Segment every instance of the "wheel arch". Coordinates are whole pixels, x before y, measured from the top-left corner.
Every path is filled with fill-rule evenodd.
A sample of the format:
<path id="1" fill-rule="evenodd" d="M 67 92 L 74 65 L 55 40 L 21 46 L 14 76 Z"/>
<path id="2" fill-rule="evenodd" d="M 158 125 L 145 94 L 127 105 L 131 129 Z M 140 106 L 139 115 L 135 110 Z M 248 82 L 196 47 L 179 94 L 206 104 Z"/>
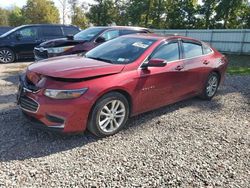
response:
<path id="1" fill-rule="evenodd" d="M 132 98 L 130 93 L 124 89 L 120 88 L 112 88 L 112 89 L 105 91 L 98 96 L 95 100 L 92 105 L 88 116 L 88 120 L 89 120 L 92 114 L 94 106 L 95 106 L 99 99 L 103 97 L 105 95 L 109 93 L 116 92 L 121 94 L 127 99 L 129 106 L 129 117 L 131 116 L 133 108 L 133 103 Z"/>

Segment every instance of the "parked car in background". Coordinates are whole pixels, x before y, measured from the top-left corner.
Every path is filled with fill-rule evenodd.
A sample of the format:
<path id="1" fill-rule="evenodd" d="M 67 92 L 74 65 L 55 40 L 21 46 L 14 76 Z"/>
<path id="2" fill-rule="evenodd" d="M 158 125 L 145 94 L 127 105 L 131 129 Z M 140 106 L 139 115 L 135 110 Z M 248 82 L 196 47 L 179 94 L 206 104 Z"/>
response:
<path id="1" fill-rule="evenodd" d="M 85 53 L 90 50 L 94 48 L 104 42 L 105 42 L 122 35 L 137 33 L 150 33 L 149 29 L 139 27 L 117 26 L 112 26 L 108 27 L 91 27 L 80 32 L 73 36 L 66 38 L 62 39 L 58 39 L 47 41 L 43 43 L 42 43 L 34 49 L 35 60 L 39 60 L 46 59 L 52 57 L 66 55 L 82 53 Z"/>
<path id="2" fill-rule="evenodd" d="M 185 37 L 177 36 L 170 36 L 166 37 L 160 36 L 140 34 L 141 35 L 130 35 L 119 37 L 103 44 L 86 53 L 84 57 L 75 55 L 54 58 L 31 64 L 27 69 L 26 73 L 20 79 L 20 85 L 18 97 L 18 103 L 23 111 L 35 126 L 43 128 L 66 133 L 83 131 L 87 128 L 94 134 L 100 137 L 112 135 L 116 133 L 123 128 L 126 122 L 129 117 L 198 95 L 207 100 L 211 100 L 215 94 L 219 85 L 223 80 L 228 63 L 227 59 L 220 53 L 207 44 L 197 40 Z"/>
<path id="3" fill-rule="evenodd" d="M 73 35 L 79 32 L 80 30 L 79 28 L 71 25 L 48 24 L 33 24 L 31 25 L 25 25 L 17 27 L 7 32 L 0 36 L 0 63 L 8 63 L 13 62 L 18 59 L 25 58 L 35 58 L 33 53 L 34 47 L 47 40 L 63 37 L 70 35 Z"/>
<path id="4" fill-rule="evenodd" d="M 1 26 L 0 29 L 0 36 L 5 33 L 12 29 L 13 29 L 13 27 L 3 26 Z"/>

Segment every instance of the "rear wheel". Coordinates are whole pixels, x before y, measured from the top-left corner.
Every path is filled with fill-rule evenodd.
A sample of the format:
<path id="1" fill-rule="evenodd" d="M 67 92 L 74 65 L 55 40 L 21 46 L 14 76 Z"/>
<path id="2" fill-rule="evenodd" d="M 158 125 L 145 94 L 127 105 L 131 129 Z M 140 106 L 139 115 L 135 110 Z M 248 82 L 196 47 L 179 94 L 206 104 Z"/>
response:
<path id="1" fill-rule="evenodd" d="M 123 128 L 128 118 L 129 114 L 129 105 L 127 100 L 126 97 L 121 94 L 117 92 L 112 92 L 105 95 L 98 100 L 92 111 L 90 119 L 88 125 L 88 130 L 95 135 L 99 137 L 104 137 L 116 134 L 118 132 Z"/>
<path id="2" fill-rule="evenodd" d="M 14 53 L 11 49 L 7 48 L 0 48 L 0 63 L 10 63 L 14 62 L 15 58 L 15 54 Z"/>
<path id="3" fill-rule="evenodd" d="M 208 78 L 204 87 L 203 92 L 201 96 L 201 98 L 205 99 L 206 100 L 211 100 L 213 98 L 217 91 L 219 84 L 219 75 L 217 73 L 213 72 L 208 76 Z"/>

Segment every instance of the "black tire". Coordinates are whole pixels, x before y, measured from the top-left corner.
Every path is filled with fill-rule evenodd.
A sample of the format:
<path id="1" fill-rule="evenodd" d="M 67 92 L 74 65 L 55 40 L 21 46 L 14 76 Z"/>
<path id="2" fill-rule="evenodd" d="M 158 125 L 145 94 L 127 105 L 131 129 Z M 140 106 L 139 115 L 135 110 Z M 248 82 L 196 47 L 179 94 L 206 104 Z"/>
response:
<path id="1" fill-rule="evenodd" d="M 105 137 L 113 135 L 120 131 L 124 126 L 126 123 L 129 116 L 129 105 L 128 101 L 125 96 L 118 92 L 110 92 L 101 97 L 96 103 L 93 108 L 89 119 L 87 129 L 93 134 L 98 137 Z M 118 124 L 116 120 L 114 120 L 114 118 L 121 118 L 120 125 L 114 130 L 109 132 L 102 130 L 105 128 L 101 128 L 100 122 L 101 118 L 103 118 L 101 114 L 103 113 L 106 108 L 104 109 L 105 106 L 110 107 L 107 105 L 113 105 L 111 102 L 117 101 L 117 104 L 121 105 L 121 109 L 125 109 L 124 117 L 114 117 L 115 110 L 113 111 L 113 120 L 110 120 L 111 117 L 108 117 L 104 115 L 104 120 L 109 119 L 108 121 L 112 121 L 112 128 L 115 123 L 114 122 Z M 106 126 L 106 129 L 108 129 L 108 126 Z M 116 112 L 118 112 L 118 108 Z M 107 114 L 110 112 L 106 112 Z M 109 122 L 110 128 L 111 126 Z"/>
<path id="2" fill-rule="evenodd" d="M 200 96 L 202 99 L 207 100 L 211 100 L 215 95 L 217 91 L 219 84 L 220 80 L 219 79 L 219 75 L 215 72 L 211 72 L 213 73 L 210 73 L 205 84 L 201 95 Z M 216 79 L 216 83 L 213 84 L 213 87 L 211 86 L 211 80 L 212 82 L 214 78 L 215 81 Z M 211 88 L 212 87 L 213 89 L 214 90 L 210 90 Z M 207 88 L 210 86 L 210 89 Z M 210 92 L 208 91 L 212 91 Z"/>
<path id="3" fill-rule="evenodd" d="M 15 54 L 11 49 L 7 48 L 0 48 L 0 63 L 11 63 L 15 61 Z"/>

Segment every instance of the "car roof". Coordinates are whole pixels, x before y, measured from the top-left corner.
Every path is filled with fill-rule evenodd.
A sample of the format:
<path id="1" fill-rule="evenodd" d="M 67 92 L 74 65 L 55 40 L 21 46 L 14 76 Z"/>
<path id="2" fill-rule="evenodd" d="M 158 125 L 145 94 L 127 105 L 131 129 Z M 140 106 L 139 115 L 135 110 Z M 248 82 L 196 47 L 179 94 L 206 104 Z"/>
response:
<path id="1" fill-rule="evenodd" d="M 122 37 L 133 37 L 142 38 L 149 39 L 162 40 L 173 39 L 177 39 L 190 40 L 196 42 L 202 42 L 196 39 L 184 36 L 183 36 L 176 34 L 170 34 L 164 35 L 153 33 L 139 33 L 137 34 L 133 34 L 121 36 Z"/>
<path id="2" fill-rule="evenodd" d="M 142 27 L 130 26 L 94 26 L 92 27 L 98 28 L 109 29 L 113 29 L 111 28 L 116 29 L 122 29 L 137 30 L 144 30 L 151 31 L 147 28 Z"/>
<path id="3" fill-rule="evenodd" d="M 20 28 L 23 27 L 36 26 L 40 27 L 38 26 L 43 26 L 41 27 L 46 26 L 63 26 L 70 27 L 74 27 L 78 28 L 79 27 L 69 24 L 71 25 L 59 24 L 26 24 L 28 25 L 23 25 L 19 26 Z"/>

